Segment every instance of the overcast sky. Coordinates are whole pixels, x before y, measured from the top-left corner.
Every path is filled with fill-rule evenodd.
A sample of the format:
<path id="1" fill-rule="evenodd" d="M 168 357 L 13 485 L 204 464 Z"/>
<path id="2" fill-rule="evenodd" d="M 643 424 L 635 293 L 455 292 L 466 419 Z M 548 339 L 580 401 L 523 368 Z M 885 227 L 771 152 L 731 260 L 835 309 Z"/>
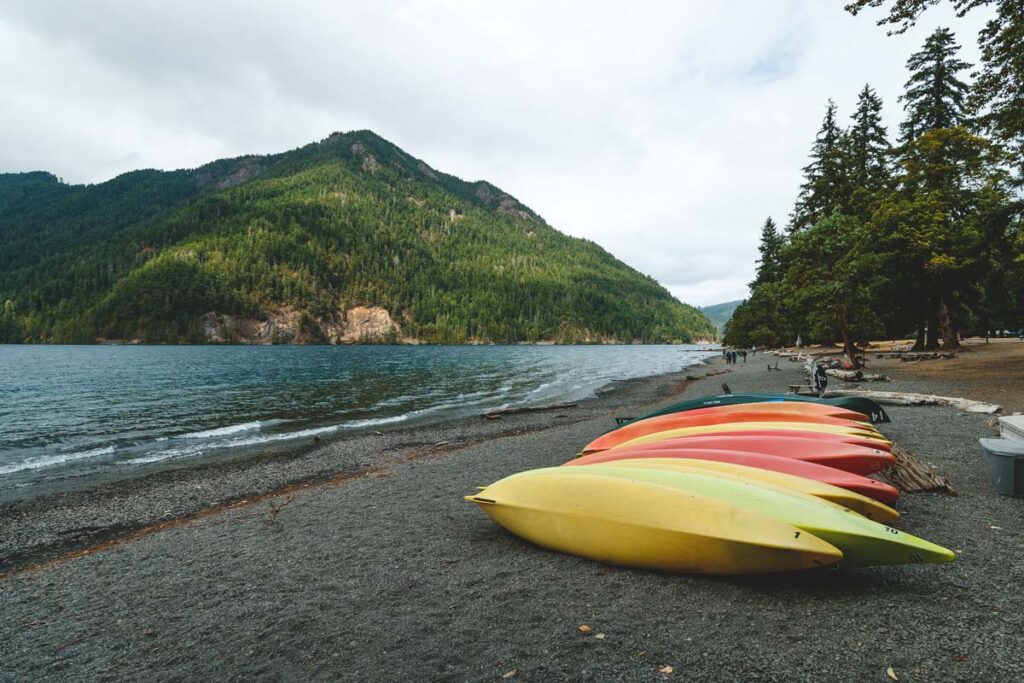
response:
<path id="1" fill-rule="evenodd" d="M 871 83 L 885 99 L 887 123 L 895 131 L 906 58 L 938 24 L 953 27 L 972 63 L 982 13 L 958 21 L 946 7 L 930 10 L 916 29 L 894 38 L 873 23 L 877 12 L 851 17 L 841 9 L 846 0 L 744 0 L 713 2 L 461 2 L 453 0 L 376 1 L 102 1 L 0 0 L 0 171 L 48 170 L 74 183 L 97 183 L 134 168 L 191 168 L 216 158 L 283 151 L 346 130 L 369 128 L 435 167 L 469 180 L 487 179 L 527 204 L 563 232 L 592 239 L 629 264 L 659 280 L 683 301 L 702 306 L 745 296 L 753 273 L 759 229 L 768 214 L 785 223 L 828 96 L 836 99 L 845 122 L 865 81 Z"/>

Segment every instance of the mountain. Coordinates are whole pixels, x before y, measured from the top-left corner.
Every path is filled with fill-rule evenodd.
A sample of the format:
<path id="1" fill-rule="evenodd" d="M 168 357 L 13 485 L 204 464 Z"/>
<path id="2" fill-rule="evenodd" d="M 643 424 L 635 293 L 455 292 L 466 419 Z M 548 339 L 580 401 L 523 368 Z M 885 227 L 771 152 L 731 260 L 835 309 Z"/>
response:
<path id="1" fill-rule="evenodd" d="M 735 310 L 744 300 L 743 299 L 716 304 L 709 306 L 700 307 L 699 310 L 706 315 L 706 316 L 716 327 L 720 334 L 724 329 L 725 324 L 730 320 Z"/>
<path id="2" fill-rule="evenodd" d="M 286 153 L 219 160 L 193 170 L 139 170 L 96 185 L 68 185 L 46 172 L 0 175 L 0 341 L 87 342 L 118 339 L 152 342 L 229 342 L 300 343 L 394 341 L 442 343 L 546 341 L 567 342 L 670 342 L 713 338 L 716 330 L 701 312 L 676 300 L 654 280 L 630 268 L 592 242 L 563 235 L 518 200 L 485 181 L 467 182 L 436 170 L 368 130 L 339 134 Z"/>

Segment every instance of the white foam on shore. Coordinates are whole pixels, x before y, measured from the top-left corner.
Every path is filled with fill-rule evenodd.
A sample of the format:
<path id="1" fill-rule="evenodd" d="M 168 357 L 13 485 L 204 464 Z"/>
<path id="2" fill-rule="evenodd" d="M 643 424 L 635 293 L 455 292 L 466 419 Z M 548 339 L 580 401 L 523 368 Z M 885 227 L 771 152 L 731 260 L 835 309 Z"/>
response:
<path id="1" fill-rule="evenodd" d="M 224 427 L 183 434 L 177 436 L 174 438 L 191 439 L 206 439 L 232 435 L 241 432 L 259 430 L 264 424 L 259 421 L 253 421 Z"/>
<path id="2" fill-rule="evenodd" d="M 0 475 L 5 475 L 27 470 L 38 469 L 74 461 L 87 459 L 105 455 L 110 455 L 114 453 L 113 445 L 99 448 L 64 454 L 58 454 L 36 458 L 21 462 L 0 466 Z"/>

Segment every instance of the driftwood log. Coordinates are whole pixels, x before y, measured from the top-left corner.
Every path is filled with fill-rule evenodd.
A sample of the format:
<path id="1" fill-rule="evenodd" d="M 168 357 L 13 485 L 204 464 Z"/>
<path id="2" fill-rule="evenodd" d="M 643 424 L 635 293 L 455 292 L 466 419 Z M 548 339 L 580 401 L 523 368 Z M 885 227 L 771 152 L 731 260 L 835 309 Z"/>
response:
<path id="1" fill-rule="evenodd" d="M 958 495 L 947 478 L 922 462 L 900 444 L 894 443 L 892 447 L 892 453 L 896 459 L 895 464 L 880 474 L 880 477 L 903 493 L 929 492 L 945 493 L 951 495 Z"/>
<path id="2" fill-rule="evenodd" d="M 890 376 L 882 374 L 865 373 L 859 370 L 827 369 L 826 374 L 837 378 L 844 381 L 861 382 L 867 382 L 880 381 L 889 382 L 894 381 Z"/>
<path id="3" fill-rule="evenodd" d="M 949 406 L 965 412 L 986 414 L 993 415 L 1002 413 L 1002 406 L 963 398 L 914 393 L 894 392 L 863 390 L 828 390 L 824 397 L 859 396 L 871 399 L 883 405 L 896 405 L 913 406 L 928 405 Z"/>
<path id="4" fill-rule="evenodd" d="M 540 411 L 554 410 L 577 407 L 577 402 L 565 402 L 535 406 L 529 406 L 497 409 L 481 413 L 482 418 L 493 420 L 508 415 Z"/>

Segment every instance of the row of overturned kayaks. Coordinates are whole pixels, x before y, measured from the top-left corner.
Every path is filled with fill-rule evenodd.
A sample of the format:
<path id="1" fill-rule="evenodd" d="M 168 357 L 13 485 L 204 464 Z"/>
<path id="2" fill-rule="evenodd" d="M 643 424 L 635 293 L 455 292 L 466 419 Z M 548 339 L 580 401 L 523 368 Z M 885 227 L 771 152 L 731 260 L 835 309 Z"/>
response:
<path id="1" fill-rule="evenodd" d="M 822 399 L 789 395 L 729 394 L 683 402 L 623 423 L 586 445 L 579 456 L 561 466 L 525 471 L 503 479 L 466 498 L 480 506 L 495 522 L 515 534 L 541 546 L 612 564 L 694 573 L 731 574 L 788 571 L 833 565 L 852 566 L 949 562 L 956 556 L 949 550 L 892 527 L 900 515 L 893 507 L 899 496 L 897 489 L 868 476 L 894 464 L 890 443 L 873 425 L 890 419 L 877 403 L 863 398 Z"/>

